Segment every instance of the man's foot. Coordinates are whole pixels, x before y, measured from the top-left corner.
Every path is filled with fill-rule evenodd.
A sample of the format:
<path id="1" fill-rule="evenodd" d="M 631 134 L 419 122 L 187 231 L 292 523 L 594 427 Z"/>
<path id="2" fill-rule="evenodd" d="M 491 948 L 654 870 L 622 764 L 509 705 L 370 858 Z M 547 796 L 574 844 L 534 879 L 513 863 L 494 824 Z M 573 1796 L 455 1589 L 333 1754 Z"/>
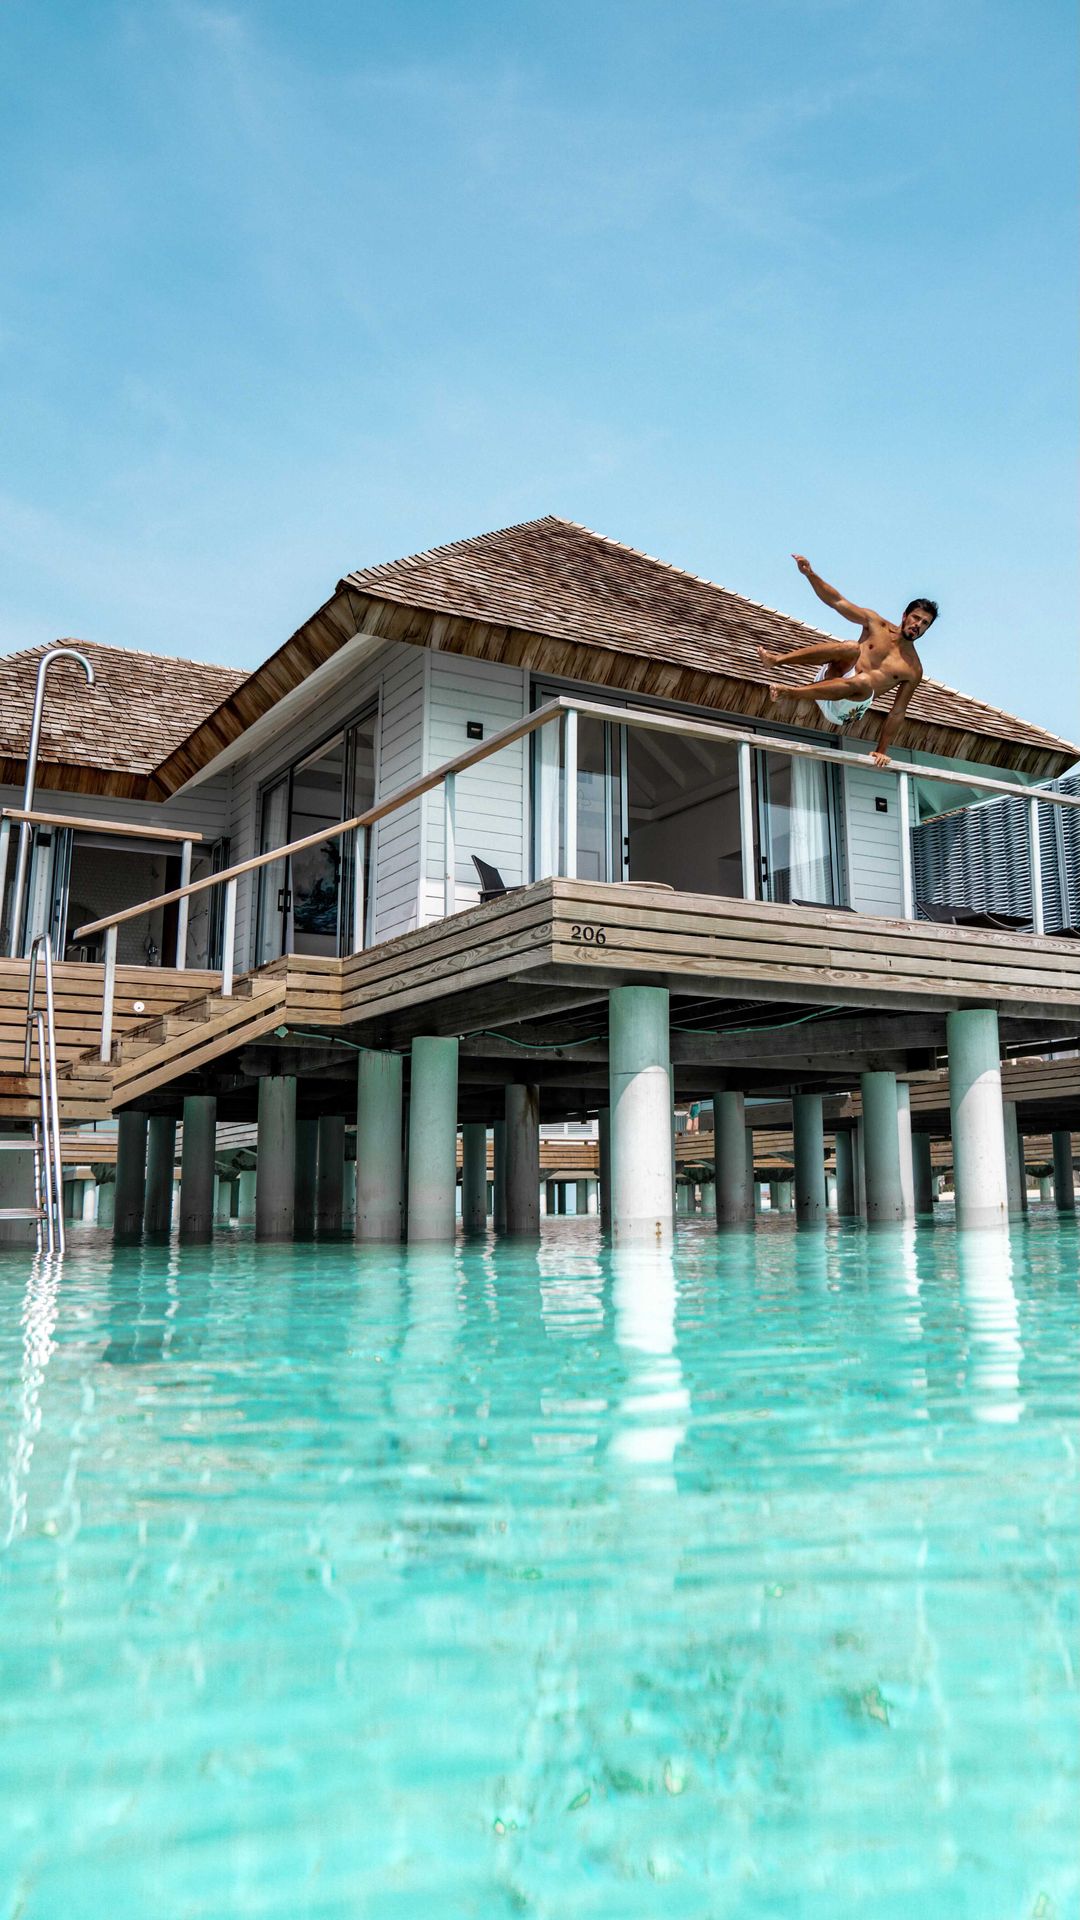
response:
<path id="1" fill-rule="evenodd" d="M 781 687 L 777 684 L 769 684 L 768 691 L 770 700 L 774 702 L 778 701 L 781 697 Z"/>
<path id="2" fill-rule="evenodd" d="M 759 656 L 764 664 L 777 664 L 782 656 L 763 647 L 758 646 L 758 650 Z"/>

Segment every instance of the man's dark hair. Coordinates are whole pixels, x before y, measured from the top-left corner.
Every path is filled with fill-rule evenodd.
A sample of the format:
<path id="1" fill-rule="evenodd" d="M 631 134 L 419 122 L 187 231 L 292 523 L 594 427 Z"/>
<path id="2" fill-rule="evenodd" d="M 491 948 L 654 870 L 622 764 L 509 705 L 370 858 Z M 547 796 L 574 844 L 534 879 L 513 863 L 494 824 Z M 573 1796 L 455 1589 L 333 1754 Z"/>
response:
<path id="1" fill-rule="evenodd" d="M 938 616 L 939 611 L 938 604 L 932 600 L 922 596 L 911 601 L 904 610 L 904 618 L 912 611 L 925 611 L 931 616 L 931 620 L 935 620 Z"/>

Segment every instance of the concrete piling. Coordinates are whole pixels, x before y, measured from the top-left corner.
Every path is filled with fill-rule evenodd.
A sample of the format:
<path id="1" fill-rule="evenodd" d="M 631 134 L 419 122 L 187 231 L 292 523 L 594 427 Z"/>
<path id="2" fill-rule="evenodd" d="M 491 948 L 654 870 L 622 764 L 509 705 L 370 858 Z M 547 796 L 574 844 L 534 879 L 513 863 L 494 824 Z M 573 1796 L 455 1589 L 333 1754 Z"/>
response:
<path id="1" fill-rule="evenodd" d="M 260 1079 L 258 1091 L 258 1159 L 256 1189 L 256 1238 L 269 1240 L 290 1240 L 293 1236 L 295 1201 L 296 1145 L 296 1077 L 273 1075 Z"/>
<path id="2" fill-rule="evenodd" d="M 458 1039 L 417 1035 L 411 1042 L 408 1158 L 407 1235 L 409 1242 L 453 1241 L 455 1229 Z"/>
<path id="3" fill-rule="evenodd" d="M 487 1227 L 487 1127 L 482 1123 L 466 1123 L 462 1128 L 462 1216 L 463 1230 L 468 1234 L 483 1234 Z"/>
<path id="4" fill-rule="evenodd" d="M 295 1160 L 293 1238 L 310 1238 L 314 1235 L 315 1221 L 318 1150 L 318 1119 L 313 1117 L 297 1117 L 295 1125 Z"/>
<path id="5" fill-rule="evenodd" d="M 148 1236 L 163 1236 L 169 1233 L 172 1221 L 176 1128 L 175 1118 L 159 1115 L 149 1117 L 147 1128 L 146 1174 L 143 1227 Z"/>
<path id="6" fill-rule="evenodd" d="M 870 1224 L 899 1220 L 902 1216 L 902 1198 L 896 1080 L 894 1073 L 883 1071 L 868 1071 L 861 1074 L 863 1152 L 867 1219 Z"/>
<path id="7" fill-rule="evenodd" d="M 669 1022 L 669 994 L 666 988 L 632 986 L 613 988 L 609 993 L 609 1073 L 611 1150 L 612 1230 L 616 1240 L 671 1241 L 674 1213 Z M 745 1150 L 739 1138 L 739 1182 L 745 1187 Z"/>
<path id="8" fill-rule="evenodd" d="M 182 1240 L 203 1241 L 210 1239 L 213 1232 L 217 1101 L 215 1095 L 190 1095 L 184 1098 L 178 1231 Z"/>
<path id="9" fill-rule="evenodd" d="M 823 1099 L 819 1093 L 796 1094 L 792 1100 L 793 1117 L 795 1210 L 798 1219 L 807 1225 L 824 1221 L 826 1211 L 826 1190 L 824 1156 Z"/>
<path id="10" fill-rule="evenodd" d="M 539 1090 L 535 1085 L 512 1084 L 507 1086 L 505 1097 L 506 1233 L 513 1235 L 537 1235 L 539 1231 L 539 1193 L 540 1181 L 539 1158 Z"/>
<path id="11" fill-rule="evenodd" d="M 1053 1176 L 1053 1191 L 1054 1201 L 1059 1213 L 1076 1213 L 1075 1185 L 1072 1156 L 1072 1142 L 1070 1129 L 1057 1129 L 1052 1132 Z"/>
<path id="12" fill-rule="evenodd" d="M 912 1158 L 916 1216 L 932 1214 L 934 1205 L 934 1191 L 930 1135 L 923 1133 L 912 1133 Z"/>
<path id="13" fill-rule="evenodd" d="M 745 1120 L 745 1099 L 742 1091 L 720 1090 L 713 1095 L 714 1128 L 715 1213 L 718 1225 L 741 1224 L 752 1217 L 752 1180 L 748 1176 L 747 1132 Z"/>
<path id="14" fill-rule="evenodd" d="M 401 1055 L 367 1050 L 358 1059 L 356 1191 L 354 1233 L 358 1242 L 396 1242 L 402 1238 L 402 1168 L 403 1072 Z"/>
<path id="15" fill-rule="evenodd" d="M 134 1240 L 141 1236 L 145 1202 L 148 1119 L 146 1114 L 128 1111 L 118 1115 L 116 1178 L 116 1188 L 114 1208 L 114 1235 L 117 1240 Z"/>
<path id="16" fill-rule="evenodd" d="M 976 1008 L 950 1012 L 946 1021 L 957 1224 L 963 1228 L 989 1228 L 1008 1223 L 1008 1199 L 998 1020 L 994 1009 Z"/>
<path id="17" fill-rule="evenodd" d="M 345 1163 L 345 1118 L 339 1115 L 323 1115 L 318 1120 L 315 1226 L 318 1234 L 336 1234 L 342 1231 Z"/>

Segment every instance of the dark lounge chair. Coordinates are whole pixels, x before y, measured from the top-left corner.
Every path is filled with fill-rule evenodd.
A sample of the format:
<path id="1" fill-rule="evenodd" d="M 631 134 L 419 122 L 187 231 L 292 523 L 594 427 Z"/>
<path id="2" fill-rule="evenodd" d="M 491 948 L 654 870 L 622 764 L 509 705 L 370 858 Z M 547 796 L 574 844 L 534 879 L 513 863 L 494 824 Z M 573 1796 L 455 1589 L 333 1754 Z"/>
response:
<path id="1" fill-rule="evenodd" d="M 521 890 L 517 887 L 507 888 L 498 869 L 475 855 L 471 857 L 477 872 L 480 884 L 480 904 L 486 904 L 491 901 L 502 897 L 511 892 Z"/>

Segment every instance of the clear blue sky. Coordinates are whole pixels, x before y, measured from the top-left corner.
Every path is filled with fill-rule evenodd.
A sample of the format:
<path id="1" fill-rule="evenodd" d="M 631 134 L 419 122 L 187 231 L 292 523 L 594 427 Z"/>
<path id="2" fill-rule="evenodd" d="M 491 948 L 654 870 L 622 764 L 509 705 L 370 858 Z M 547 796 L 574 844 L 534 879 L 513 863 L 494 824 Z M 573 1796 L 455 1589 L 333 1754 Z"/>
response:
<path id="1" fill-rule="evenodd" d="M 268 0 L 234 7 L 161 0 L 6 0 L 0 12 L 0 405 L 0 650 L 69 634 L 251 666 L 278 645 L 350 568 L 553 510 L 802 616 L 817 608 L 788 556 L 794 547 L 850 595 L 892 613 L 919 592 L 942 600 L 926 663 L 944 679 L 1076 738 L 1075 39 L 1071 0 L 409 0 Z"/>

